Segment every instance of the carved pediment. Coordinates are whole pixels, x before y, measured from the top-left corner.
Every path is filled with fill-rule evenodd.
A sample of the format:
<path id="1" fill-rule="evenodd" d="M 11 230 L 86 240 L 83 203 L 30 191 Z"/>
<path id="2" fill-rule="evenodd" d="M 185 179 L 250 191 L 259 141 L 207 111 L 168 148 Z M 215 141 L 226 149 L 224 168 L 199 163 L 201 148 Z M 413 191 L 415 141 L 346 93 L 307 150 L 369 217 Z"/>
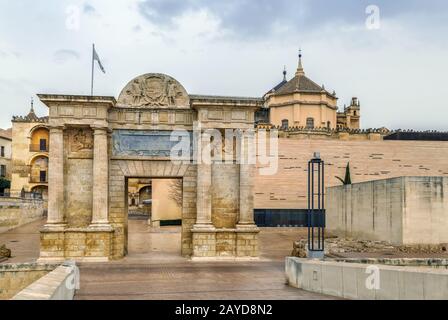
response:
<path id="1" fill-rule="evenodd" d="M 185 89 L 178 81 L 171 77 L 163 74 L 145 74 L 134 79 L 125 86 L 118 99 L 117 107 L 146 108 L 189 108 L 189 97 Z"/>

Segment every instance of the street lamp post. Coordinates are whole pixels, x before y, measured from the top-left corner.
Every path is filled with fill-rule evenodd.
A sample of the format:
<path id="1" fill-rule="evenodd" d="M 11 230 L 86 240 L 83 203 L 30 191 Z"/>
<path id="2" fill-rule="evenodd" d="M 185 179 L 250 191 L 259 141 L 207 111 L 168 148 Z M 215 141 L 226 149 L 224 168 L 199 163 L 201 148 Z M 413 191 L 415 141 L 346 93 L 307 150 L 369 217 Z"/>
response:
<path id="1" fill-rule="evenodd" d="M 315 152 L 313 158 L 308 163 L 308 209 L 307 214 L 308 236 L 308 257 L 314 259 L 324 259 L 325 242 L 325 226 L 326 222 L 325 215 L 325 193 L 324 162 L 321 158 L 320 153 Z"/>

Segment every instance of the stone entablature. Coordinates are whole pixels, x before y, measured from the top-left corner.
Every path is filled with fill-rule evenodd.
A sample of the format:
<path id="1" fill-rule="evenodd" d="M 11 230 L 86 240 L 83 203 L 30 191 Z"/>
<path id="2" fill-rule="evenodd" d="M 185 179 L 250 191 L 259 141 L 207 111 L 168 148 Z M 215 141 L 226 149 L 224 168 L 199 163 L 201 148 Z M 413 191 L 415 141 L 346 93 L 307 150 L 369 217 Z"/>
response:
<path id="1" fill-rule="evenodd" d="M 138 126 L 155 128 L 162 129 L 166 128 L 171 130 L 173 125 L 179 128 L 192 128 L 195 118 L 195 114 L 190 110 L 169 109 L 167 108 L 162 110 L 158 109 L 146 109 L 141 108 L 137 109 L 127 108 L 115 108 L 109 111 L 109 123 L 114 128 L 118 128 L 122 126 L 134 126 L 138 129 Z"/>
<path id="2" fill-rule="evenodd" d="M 210 258 L 252 258 L 258 256 L 258 231 L 253 218 L 253 173 L 254 165 L 233 163 L 227 165 L 198 163 L 187 160 L 183 165 L 170 162 L 169 152 L 173 144 L 169 139 L 171 130 L 185 129 L 191 136 L 195 121 L 200 120 L 200 129 L 253 129 L 254 112 L 262 106 L 262 99 L 227 97 L 189 96 L 181 85 L 171 77 L 159 74 L 146 74 L 132 80 L 122 91 L 119 98 L 64 95 L 38 95 L 49 108 L 50 148 L 50 163 L 48 219 L 41 236 L 41 260 L 61 260 L 69 258 L 85 261 L 103 261 L 122 258 L 127 252 L 127 181 L 131 178 L 183 178 L 182 239 L 182 255 L 197 259 Z M 211 136 L 204 133 L 199 143 L 205 143 Z M 190 160 L 197 159 L 192 153 Z"/>
<path id="3" fill-rule="evenodd" d="M 191 96 L 190 95 L 192 108 L 197 111 L 197 119 L 200 121 L 204 128 L 210 128 L 223 129 L 230 128 L 249 129 L 253 128 L 254 120 L 254 114 L 256 110 L 262 107 L 263 103 L 263 99 L 252 98 L 209 96 L 204 96 L 195 95 Z"/>
<path id="4" fill-rule="evenodd" d="M 86 96 L 64 95 L 59 95 L 37 94 L 41 101 L 49 107 L 49 127 L 58 125 L 71 126 L 71 125 L 78 126 L 90 126 L 95 125 L 104 126 L 108 126 L 108 109 L 116 105 L 116 100 L 112 97 L 96 97 Z"/>

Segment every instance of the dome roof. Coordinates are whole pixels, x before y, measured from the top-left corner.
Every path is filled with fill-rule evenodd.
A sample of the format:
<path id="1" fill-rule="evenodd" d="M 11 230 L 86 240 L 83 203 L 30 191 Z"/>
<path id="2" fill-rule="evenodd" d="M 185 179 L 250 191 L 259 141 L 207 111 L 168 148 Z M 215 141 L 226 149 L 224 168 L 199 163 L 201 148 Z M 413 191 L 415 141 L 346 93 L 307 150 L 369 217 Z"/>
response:
<path id="1" fill-rule="evenodd" d="M 322 87 L 318 85 L 304 75 L 297 75 L 291 79 L 291 80 L 284 84 L 278 89 L 275 91 L 274 95 L 279 95 L 290 94 L 299 91 L 304 91 L 320 93 L 320 92 L 325 91 Z"/>
<path id="2" fill-rule="evenodd" d="M 332 94 L 326 91 L 324 87 L 319 85 L 307 77 L 306 78 L 302 63 L 302 55 L 300 52 L 299 57 L 299 62 L 297 70 L 295 76 L 290 80 L 286 82 L 286 78 L 269 92 L 274 96 L 279 95 L 284 95 L 291 94 L 297 92 L 322 93 L 323 92 L 335 98 L 335 94 Z"/>

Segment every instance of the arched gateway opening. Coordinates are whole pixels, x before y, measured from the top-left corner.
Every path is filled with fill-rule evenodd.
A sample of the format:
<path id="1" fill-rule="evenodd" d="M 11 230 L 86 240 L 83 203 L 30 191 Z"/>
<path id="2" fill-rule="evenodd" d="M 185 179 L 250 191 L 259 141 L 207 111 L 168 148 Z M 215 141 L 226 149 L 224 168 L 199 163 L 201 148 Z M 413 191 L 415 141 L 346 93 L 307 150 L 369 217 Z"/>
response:
<path id="1" fill-rule="evenodd" d="M 129 251 L 129 231 L 128 212 L 129 200 L 134 205 L 139 204 L 140 193 L 130 194 L 128 188 L 129 179 L 182 179 L 180 255 L 194 259 L 227 258 L 252 258 L 258 256 L 258 230 L 253 219 L 253 164 L 237 162 L 234 158 L 225 163 L 196 161 L 200 153 L 193 147 L 181 163 L 172 161 L 171 150 L 180 142 L 172 139 L 172 132 L 182 131 L 192 147 L 199 146 L 199 150 L 212 140 L 208 130 L 222 132 L 226 129 L 239 130 L 254 129 L 254 112 L 263 105 L 261 99 L 188 95 L 182 85 L 171 77 L 161 74 L 145 74 L 134 79 L 125 86 L 118 98 L 94 96 L 39 95 L 40 100 L 49 107 L 50 140 L 48 190 L 48 221 L 41 233 L 41 247 L 40 260 L 63 260 L 68 258 L 85 261 L 104 261 L 123 258 Z"/>
<path id="2" fill-rule="evenodd" d="M 129 227 L 128 208 L 129 204 L 126 197 L 129 179 L 141 178 L 148 179 L 182 179 L 182 185 L 181 236 L 180 253 L 184 256 L 188 256 L 192 254 L 192 234 L 191 230 L 196 221 L 196 197 L 197 193 L 196 186 L 197 171 L 195 165 L 181 164 L 176 165 L 169 161 L 127 160 L 111 160 L 111 189 L 110 215 L 111 219 L 115 218 L 124 222 L 123 231 L 124 250 L 123 255 L 129 254 L 129 238 L 130 240 Z M 159 227 L 159 225 L 152 225 L 152 227 Z"/>

